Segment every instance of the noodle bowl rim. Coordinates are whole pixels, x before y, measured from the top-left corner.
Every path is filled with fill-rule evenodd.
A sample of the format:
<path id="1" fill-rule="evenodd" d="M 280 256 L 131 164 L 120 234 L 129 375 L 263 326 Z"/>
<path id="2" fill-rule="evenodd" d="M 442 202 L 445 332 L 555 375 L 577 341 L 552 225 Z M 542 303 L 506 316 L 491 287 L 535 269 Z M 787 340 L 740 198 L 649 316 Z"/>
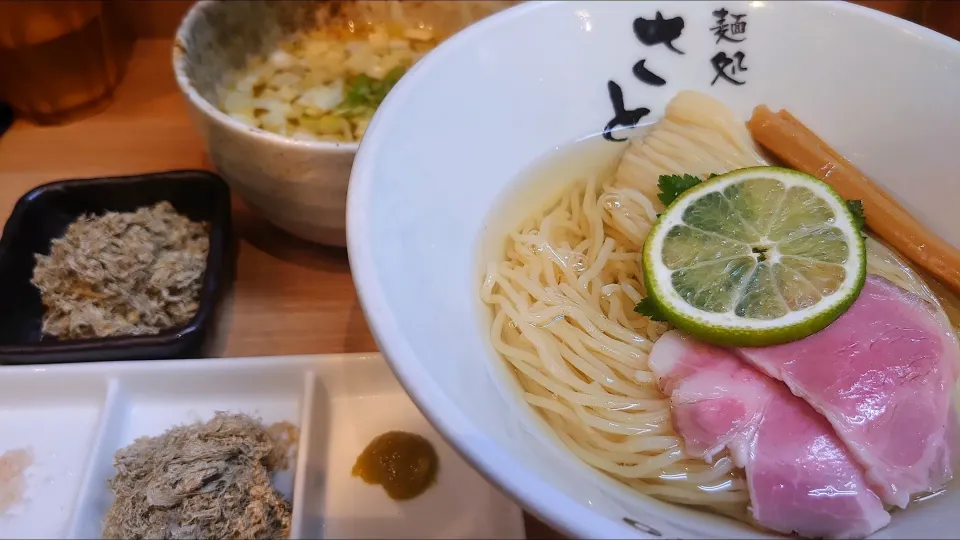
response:
<path id="1" fill-rule="evenodd" d="M 415 82 L 421 72 L 454 53 L 491 27 L 499 26 L 501 20 L 524 17 L 530 12 L 560 4 L 561 0 L 519 4 L 481 20 L 444 41 L 413 66 L 387 95 L 369 124 L 364 143 L 357 153 L 351 173 L 347 197 L 347 233 L 348 257 L 358 297 L 378 347 L 403 388 L 422 413 L 460 456 L 464 458 L 482 476 L 516 499 L 526 509 L 572 538 L 581 536 L 580 531 L 586 529 L 596 536 L 613 538 L 652 537 L 638 532 L 635 528 L 609 519 L 586 508 L 542 479 L 492 441 L 464 414 L 431 378 L 428 371 L 415 360 L 417 356 L 403 335 L 393 314 L 379 308 L 388 304 L 377 276 L 379 272 L 373 262 L 367 213 L 361 209 L 371 197 L 373 159 L 364 159 L 368 155 L 374 155 L 383 144 L 375 128 L 393 114 L 394 102 L 401 103 L 405 96 L 415 90 Z M 478 444 L 469 442 L 462 433 L 475 439 L 482 436 L 483 452 Z"/>
<path id="2" fill-rule="evenodd" d="M 381 275 L 388 270 L 376 267 L 373 245 L 373 228 L 368 220 L 372 193 L 377 189 L 390 189 L 391 185 L 375 182 L 376 156 L 388 141 L 376 127 L 394 122 L 393 117 L 403 107 L 402 100 L 423 85 L 420 78 L 423 73 L 436 71 L 434 65 L 456 56 L 482 36 L 507 21 L 528 16 L 534 11 L 552 9 L 561 0 L 552 0 L 539 3 L 523 3 L 488 17 L 453 36 L 434 49 L 413 67 L 383 101 L 371 122 L 353 166 L 347 199 L 347 233 L 348 255 L 358 298 L 373 336 L 388 364 L 402 386 L 424 415 L 457 453 L 464 457 L 477 471 L 533 513 L 569 537 L 653 538 L 632 527 L 621 524 L 587 508 L 535 474 L 481 431 L 432 379 L 431 375 L 417 359 L 418 354 L 400 330 L 397 315 L 393 313 L 381 282 Z M 957 48 L 955 41 L 911 22 L 860 5 L 834 0 L 828 0 L 822 9 L 855 14 L 858 18 L 876 21 L 884 25 L 888 31 L 908 31 L 940 46 Z M 687 533 L 697 534 L 697 529 L 686 529 Z"/>

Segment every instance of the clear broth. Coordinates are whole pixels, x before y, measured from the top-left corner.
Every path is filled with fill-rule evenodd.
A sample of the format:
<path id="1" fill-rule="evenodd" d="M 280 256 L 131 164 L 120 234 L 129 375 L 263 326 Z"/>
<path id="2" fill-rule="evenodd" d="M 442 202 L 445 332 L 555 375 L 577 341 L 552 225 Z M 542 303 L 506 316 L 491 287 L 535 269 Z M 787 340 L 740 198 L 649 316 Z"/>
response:
<path id="1" fill-rule="evenodd" d="M 533 161 L 501 195 L 488 216 L 479 242 L 478 259 L 479 278 L 476 284 L 477 291 L 484 279 L 488 263 L 501 261 L 505 258 L 507 241 L 511 232 L 515 230 L 526 220 L 557 203 L 566 191 L 579 182 L 593 175 L 602 177 L 613 175 L 631 138 L 642 137 L 654 123 L 650 123 L 625 131 L 629 138 L 625 143 L 612 144 L 596 134 L 556 147 L 547 154 Z M 955 330 L 960 330 L 960 296 L 914 266 L 907 263 L 929 287 L 941 304 Z M 915 493 L 911 498 L 911 508 L 927 503 L 954 489 L 960 481 L 955 477 L 944 487 L 934 492 Z M 763 530 L 751 518 L 746 507 L 739 511 L 719 513 Z M 485 334 L 489 332 L 493 310 L 477 299 Z M 542 430 L 550 432 L 551 428 L 535 408 L 518 399 L 517 403 L 528 409 Z M 491 355 L 502 369 L 497 370 L 502 375 L 510 372 L 512 380 L 515 372 L 491 346 Z M 584 463 L 590 469 L 614 481 L 637 496 L 644 496 L 615 478 Z M 515 380 L 507 381 L 495 376 L 510 387 L 508 394 L 522 392 L 519 382 Z M 953 394 L 955 410 L 960 418 L 960 380 Z M 954 471 L 960 471 L 960 452 L 956 452 Z M 697 509 L 712 513 L 718 513 L 716 508 L 692 506 Z M 565 450 L 565 446 L 554 436 L 550 441 Z M 898 508 L 887 508 L 892 513 L 903 512 Z M 772 165 L 775 161 L 764 155 Z M 960 441 L 956 441 L 956 448 L 960 448 Z M 893 250 L 903 261 L 907 260 Z"/>

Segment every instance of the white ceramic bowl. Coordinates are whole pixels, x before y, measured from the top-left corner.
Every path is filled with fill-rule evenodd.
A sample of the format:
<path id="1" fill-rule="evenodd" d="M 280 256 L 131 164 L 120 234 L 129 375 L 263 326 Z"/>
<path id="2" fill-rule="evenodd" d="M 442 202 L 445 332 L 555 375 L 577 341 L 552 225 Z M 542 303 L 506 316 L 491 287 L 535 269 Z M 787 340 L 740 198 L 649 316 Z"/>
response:
<path id="1" fill-rule="evenodd" d="M 345 246 L 346 193 L 352 164 L 359 144 L 299 141 L 249 126 L 234 119 L 218 108 L 220 86 L 230 73 L 242 67 L 248 55 L 270 53 L 279 40 L 304 28 L 311 28 L 324 19 L 316 11 L 347 2 L 303 1 L 254 1 L 232 2 L 204 0 L 195 4 L 184 18 L 177 32 L 173 55 L 174 71 L 179 87 L 187 99 L 192 120 L 205 141 L 214 166 L 235 192 L 270 222 L 293 235 L 315 242 L 337 246 Z M 458 29 L 463 21 L 450 17 L 451 9 L 431 2 L 416 2 L 405 9 L 447 31 Z M 479 17 L 499 8 L 499 4 L 486 7 L 481 3 L 470 10 L 470 16 Z"/>
<path id="2" fill-rule="evenodd" d="M 401 382 L 425 414 L 475 466 L 537 515 L 573 537 L 761 537 L 759 532 L 736 522 L 640 496 L 580 462 L 549 433 L 521 398 L 489 343 L 487 317 L 478 293 L 488 252 L 484 240 L 502 234 L 520 217 L 498 207 L 502 193 L 515 188 L 519 173 L 552 149 L 599 131 L 614 116 L 606 84 L 613 79 L 623 88 L 627 108 L 648 107 L 653 122 L 676 91 L 688 88 L 713 94 L 745 119 L 758 103 L 790 110 L 898 198 L 926 224 L 955 244 L 960 244 L 960 190 L 956 189 L 960 159 L 960 43 L 915 25 L 855 5 L 826 2 L 571 2 L 527 3 L 480 22 L 436 49 L 402 80 L 379 109 L 354 163 L 348 199 L 348 247 L 354 277 L 370 327 Z M 900 513 L 875 538 L 955 537 L 960 528 L 960 491 L 955 491 Z M 686 26 L 672 45 L 686 54 L 677 54 L 662 44 L 645 47 L 634 35 L 635 18 L 654 18 L 659 10 L 665 18 L 682 17 Z M 746 42 L 716 42 L 713 11 L 721 8 L 746 16 Z M 713 81 L 712 57 L 718 52 L 744 52 L 742 85 Z M 641 59 L 668 83 L 657 88 L 640 82 L 630 69 Z"/>
<path id="3" fill-rule="evenodd" d="M 345 201 L 350 172 L 358 144 L 297 141 L 241 123 L 218 108 L 220 86 L 230 72 L 242 67 L 248 55 L 268 52 L 277 41 L 314 21 L 310 3 L 271 2 L 227 2 L 204 0 L 195 4 L 184 18 L 177 32 L 173 55 L 174 71 L 179 87 L 187 99 L 192 120 L 205 142 L 213 164 L 234 191 L 256 211 L 276 226 L 294 235 L 311 241 L 338 246 L 345 245 Z"/>

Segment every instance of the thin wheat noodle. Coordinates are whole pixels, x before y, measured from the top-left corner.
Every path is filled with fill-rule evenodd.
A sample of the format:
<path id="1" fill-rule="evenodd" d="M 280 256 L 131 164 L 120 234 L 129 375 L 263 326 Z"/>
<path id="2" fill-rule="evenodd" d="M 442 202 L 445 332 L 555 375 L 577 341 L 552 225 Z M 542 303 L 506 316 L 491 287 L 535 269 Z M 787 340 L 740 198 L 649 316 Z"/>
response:
<path id="1" fill-rule="evenodd" d="M 728 515 L 745 516 L 748 496 L 742 472 L 721 454 L 712 465 L 687 455 L 671 421 L 669 400 L 659 391 L 646 356 L 667 327 L 633 312 L 633 307 L 645 294 L 640 271 L 641 247 L 662 205 L 656 198 L 658 177 L 662 174 L 709 174 L 763 163 L 742 123 L 716 101 L 691 93 L 681 93 L 668 105 L 666 117 L 643 138 L 630 141 L 613 176 L 589 176 L 573 183 L 549 205 L 524 220 L 506 239 L 502 258 L 489 265 L 479 296 L 494 311 L 489 339 L 518 380 L 523 400 L 539 413 L 559 441 L 582 461 L 638 491 L 667 500 L 709 508 Z"/>

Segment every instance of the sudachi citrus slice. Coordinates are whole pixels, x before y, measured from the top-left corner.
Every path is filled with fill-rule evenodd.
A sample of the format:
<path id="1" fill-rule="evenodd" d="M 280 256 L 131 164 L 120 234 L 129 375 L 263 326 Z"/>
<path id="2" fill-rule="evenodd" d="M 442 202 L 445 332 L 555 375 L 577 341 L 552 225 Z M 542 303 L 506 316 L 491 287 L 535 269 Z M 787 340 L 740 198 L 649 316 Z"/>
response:
<path id="1" fill-rule="evenodd" d="M 865 246 L 858 222 L 845 203 L 827 184 L 811 176 L 779 167 L 751 167 L 716 176 L 684 192 L 665 210 L 651 230 L 644 245 L 642 265 L 649 297 L 665 318 L 676 327 L 705 341 L 732 346 L 763 346 L 800 339 L 823 329 L 849 308 L 863 287 L 866 270 Z"/>

